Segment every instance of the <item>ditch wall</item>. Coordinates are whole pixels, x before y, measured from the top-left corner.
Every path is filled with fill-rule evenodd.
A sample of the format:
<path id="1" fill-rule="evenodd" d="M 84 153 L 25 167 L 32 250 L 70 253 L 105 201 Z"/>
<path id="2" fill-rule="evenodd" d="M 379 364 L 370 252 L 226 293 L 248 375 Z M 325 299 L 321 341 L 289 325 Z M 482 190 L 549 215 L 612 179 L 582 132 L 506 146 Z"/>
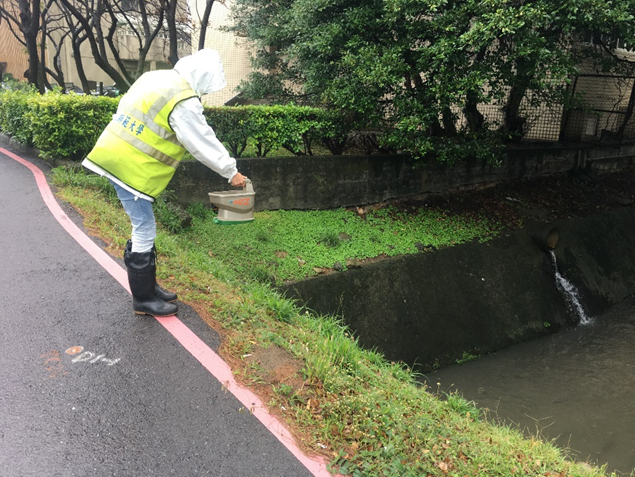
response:
<path id="1" fill-rule="evenodd" d="M 550 225 L 522 231 L 484 243 L 471 243 L 426 253 L 398 257 L 347 271 L 312 278 L 283 287 L 282 291 L 319 313 L 340 315 L 365 347 L 378 349 L 389 359 L 415 364 L 423 371 L 454 363 L 468 355 L 482 355 L 574 325 L 575 321 L 556 285 L 553 267 L 544 245 L 549 230 L 555 226 L 561 234 L 555 252 L 560 272 L 578 289 L 581 301 L 590 317 L 598 314 L 635 292 L 635 253 L 632 242 L 635 231 L 635 209 L 626 207 L 589 218 L 564 220 Z"/>
<path id="2" fill-rule="evenodd" d="M 390 199 L 423 194 L 438 194 L 468 188 L 484 187 L 501 181 L 582 171 L 604 172 L 627 167 L 635 162 L 635 145 L 609 146 L 574 145 L 570 146 L 558 144 L 552 147 L 509 148 L 501 164 L 497 166 L 481 161 L 468 161 L 452 166 L 414 161 L 408 155 L 321 156 L 238 159 L 238 169 L 252 179 L 256 195 L 255 210 L 298 209 L 327 209 L 377 203 Z M 226 181 L 197 161 L 188 161 L 181 165 L 169 187 L 183 206 L 197 201 L 208 203 L 208 192 L 230 189 Z"/>
<path id="3" fill-rule="evenodd" d="M 302 156 L 267 158 L 237 158 L 238 169 L 252 179 L 256 193 L 255 210 L 315 210 L 371 204 L 409 196 L 447 193 L 459 190 L 485 187 L 508 180 L 561 174 L 581 171 L 601 173 L 620 170 L 635 164 L 635 144 L 568 144 L 558 143 L 547 147 L 540 145 L 531 147 L 526 144 L 508 148 L 501 163 L 497 165 L 475 160 L 462 162 L 451 166 L 430 162 L 412 160 L 407 154 L 354 156 Z M 230 189 L 229 183 L 197 160 L 182 162 L 168 188 L 183 207 L 195 202 L 209 203 L 208 192 Z M 38 150 L 23 145 L 0 132 L 0 144 L 8 145 L 18 151 L 39 154 Z M 77 164 L 68 160 L 51 158 L 44 160 L 53 166 Z"/>

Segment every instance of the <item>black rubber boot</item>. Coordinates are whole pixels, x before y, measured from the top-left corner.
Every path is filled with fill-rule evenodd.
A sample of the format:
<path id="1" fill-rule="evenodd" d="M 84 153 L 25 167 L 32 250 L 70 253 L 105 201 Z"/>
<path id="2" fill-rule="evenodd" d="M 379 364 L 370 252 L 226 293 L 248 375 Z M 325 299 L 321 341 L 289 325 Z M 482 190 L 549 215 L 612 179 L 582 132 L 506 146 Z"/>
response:
<path id="1" fill-rule="evenodd" d="M 164 289 L 156 283 L 155 288 L 155 295 L 164 301 L 169 302 L 174 302 L 178 299 L 177 294 Z M 153 246 L 152 251 L 154 254 L 154 258 L 155 264 L 157 261 L 157 251 L 155 246 Z"/>
<path id="2" fill-rule="evenodd" d="M 171 303 L 177 301 L 178 298 L 176 294 L 167 290 L 164 289 L 157 284 L 155 286 L 155 296 L 156 296 L 166 302 Z"/>
<path id="3" fill-rule="evenodd" d="M 157 317 L 162 317 L 174 315 L 177 312 L 178 308 L 175 304 L 166 302 L 155 295 L 156 281 L 156 265 L 153 251 L 142 253 L 131 252 L 127 248 L 124 254 L 124 261 L 127 267 L 129 283 L 133 298 L 133 309 L 136 314 L 145 314 Z"/>
<path id="4" fill-rule="evenodd" d="M 155 284 L 155 295 L 160 299 L 167 302 L 174 302 L 178 300 L 177 294 L 164 289 L 157 284 Z M 124 256 L 125 261 L 125 252 L 131 253 L 132 241 L 129 239 L 127 242 L 125 251 Z M 157 254 L 156 247 L 153 245 L 152 252 L 154 255 L 154 261 L 156 265 L 157 259 Z"/>

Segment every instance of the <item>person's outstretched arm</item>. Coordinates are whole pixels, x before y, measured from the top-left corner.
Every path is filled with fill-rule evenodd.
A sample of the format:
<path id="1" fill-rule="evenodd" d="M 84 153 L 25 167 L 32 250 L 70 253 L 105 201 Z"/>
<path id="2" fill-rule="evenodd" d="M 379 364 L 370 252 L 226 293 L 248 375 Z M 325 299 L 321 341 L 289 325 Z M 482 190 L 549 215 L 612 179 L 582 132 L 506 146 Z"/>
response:
<path id="1" fill-rule="evenodd" d="M 244 187 L 244 176 L 237 171 L 235 159 L 230 157 L 229 153 L 220 141 L 211 127 L 207 124 L 203 112 L 203 107 L 198 98 L 191 98 L 177 104 L 170 115 L 170 125 L 175 132 L 178 140 L 195 158 L 226 179 L 235 187 Z"/>

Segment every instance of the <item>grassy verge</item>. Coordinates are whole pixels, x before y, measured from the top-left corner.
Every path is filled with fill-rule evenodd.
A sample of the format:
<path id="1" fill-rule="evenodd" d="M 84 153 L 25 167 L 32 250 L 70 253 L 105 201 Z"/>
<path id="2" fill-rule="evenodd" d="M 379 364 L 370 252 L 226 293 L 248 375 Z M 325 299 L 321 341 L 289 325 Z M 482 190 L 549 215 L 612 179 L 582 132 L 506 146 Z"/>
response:
<path id="1" fill-rule="evenodd" d="M 575 476 L 604 476 L 604 470 L 567 460 L 564 452 L 538 438 L 525 439 L 520 432 L 505 426 L 495 426 L 483 419 L 478 409 L 458 395 L 443 396 L 418 385 L 412 371 L 398 363 L 387 362 L 378 352 L 361 349 L 345 327 L 332 317 L 314 315 L 279 295 L 267 282 L 299 278 L 298 270 L 312 272 L 331 263 L 352 257 L 351 244 L 371 242 L 373 249 L 361 258 L 419 246 L 406 233 L 417 226 L 390 212 L 361 217 L 350 212 L 257 214 L 254 226 L 214 227 L 207 212 L 198 206 L 189 210 L 196 217 L 191 228 L 177 234 L 160 229 L 156 244 L 160 254 L 159 279 L 163 284 L 179 293 L 181 300 L 191 305 L 224 338 L 220 353 L 229 362 L 237 378 L 260 395 L 274 413 L 290 428 L 304 450 L 326 456 L 334 472 L 356 476 L 496 475 Z M 86 226 L 108 243 L 108 250 L 120 257 L 129 233 L 128 220 L 108 185 L 99 178 L 57 170 L 55 180 L 61 198 L 71 204 L 84 215 Z M 452 227 L 440 228 L 421 245 L 435 247 L 494 234 L 497 225 L 472 217 L 452 218 Z M 432 214 L 423 229 L 451 218 Z M 375 235 L 367 236 L 361 231 L 370 222 Z M 464 229 L 455 237 L 452 232 L 462 225 Z M 326 227 L 332 217 L 337 226 Z M 380 248 L 379 243 L 395 247 Z M 264 272 L 252 272 L 259 266 Z M 283 260 L 290 257 L 289 267 Z M 344 254 L 328 255 L 326 251 Z"/>

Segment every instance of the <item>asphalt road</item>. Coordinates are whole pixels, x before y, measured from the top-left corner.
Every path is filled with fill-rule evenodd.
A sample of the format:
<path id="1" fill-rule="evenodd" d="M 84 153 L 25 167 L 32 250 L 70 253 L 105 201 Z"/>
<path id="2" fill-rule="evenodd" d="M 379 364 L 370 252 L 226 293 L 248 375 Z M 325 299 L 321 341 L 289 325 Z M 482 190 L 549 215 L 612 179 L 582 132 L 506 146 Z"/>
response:
<path id="1" fill-rule="evenodd" d="M 264 424 L 213 375 L 214 362 L 205 366 L 157 319 L 133 315 L 129 292 L 60 225 L 45 203 L 30 170 L 0 150 L 0 326 L 0 477 L 42 476 L 294 476 L 325 475 L 310 469 Z M 216 349 L 219 339 L 186 305 L 180 304 L 178 326 L 189 328 L 205 346 Z M 82 222 L 67 205 L 59 204 L 76 225 Z M 46 165 L 22 152 L 20 156 L 47 172 Z"/>

